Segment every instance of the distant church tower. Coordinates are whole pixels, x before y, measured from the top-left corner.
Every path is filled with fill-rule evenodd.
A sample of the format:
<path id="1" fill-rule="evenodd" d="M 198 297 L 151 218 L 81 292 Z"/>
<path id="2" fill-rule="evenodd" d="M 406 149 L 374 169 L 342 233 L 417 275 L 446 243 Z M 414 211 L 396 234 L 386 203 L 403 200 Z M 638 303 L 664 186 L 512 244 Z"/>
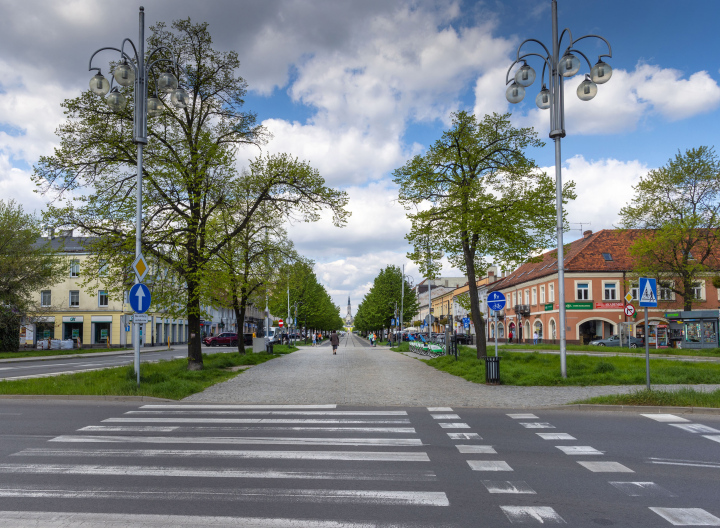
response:
<path id="1" fill-rule="evenodd" d="M 348 296 L 347 315 L 346 313 L 345 322 L 345 326 L 350 329 L 353 325 L 354 320 L 351 313 L 351 305 L 350 296 Z"/>

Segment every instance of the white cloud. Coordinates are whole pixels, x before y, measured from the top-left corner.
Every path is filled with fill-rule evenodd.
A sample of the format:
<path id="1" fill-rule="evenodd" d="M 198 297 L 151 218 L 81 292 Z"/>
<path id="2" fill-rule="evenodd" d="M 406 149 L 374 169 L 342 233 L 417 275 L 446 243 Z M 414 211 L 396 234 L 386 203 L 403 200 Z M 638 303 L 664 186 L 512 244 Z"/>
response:
<path id="1" fill-rule="evenodd" d="M 38 215 L 46 204 L 46 200 L 40 195 L 33 192 L 35 187 L 30 180 L 29 172 L 13 167 L 7 155 L 0 151 L 0 199 L 6 202 L 14 200 L 20 205 L 26 213 L 33 213 Z"/>

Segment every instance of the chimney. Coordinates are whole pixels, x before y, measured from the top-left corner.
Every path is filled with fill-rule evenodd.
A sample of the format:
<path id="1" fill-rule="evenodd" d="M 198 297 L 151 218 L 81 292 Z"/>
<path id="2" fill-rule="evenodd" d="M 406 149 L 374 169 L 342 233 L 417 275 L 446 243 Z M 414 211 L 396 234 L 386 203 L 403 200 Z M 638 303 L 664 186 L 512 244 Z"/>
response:
<path id="1" fill-rule="evenodd" d="M 583 238 L 587 238 L 591 236 L 593 232 L 591 231 L 593 230 L 587 230 L 583 232 Z"/>
<path id="2" fill-rule="evenodd" d="M 488 270 L 488 283 L 493 283 L 495 280 L 495 272 L 492 270 Z"/>

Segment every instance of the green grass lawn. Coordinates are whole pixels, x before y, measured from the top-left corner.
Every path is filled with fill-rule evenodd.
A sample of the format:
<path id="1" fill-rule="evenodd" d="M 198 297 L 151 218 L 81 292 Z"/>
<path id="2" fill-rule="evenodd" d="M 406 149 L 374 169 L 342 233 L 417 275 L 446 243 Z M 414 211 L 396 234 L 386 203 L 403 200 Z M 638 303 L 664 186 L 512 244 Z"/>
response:
<path id="1" fill-rule="evenodd" d="M 720 357 L 720 348 L 706 349 L 680 349 L 666 348 L 656 349 L 651 347 L 649 350 L 650 354 L 688 356 Z M 598 346 L 569 344 L 566 348 L 569 351 L 604 352 L 614 353 L 619 352 L 628 353 L 645 354 L 645 348 L 630 349 L 626 347 L 604 347 Z M 502 350 L 515 349 L 540 350 L 550 350 L 559 351 L 559 345 L 555 344 L 540 344 L 536 345 L 528 344 L 504 344 L 497 347 Z M 492 349 L 494 352 L 494 343 L 488 344 L 488 350 Z"/>
<path id="2" fill-rule="evenodd" d="M 21 350 L 17 352 L 0 352 L 0 359 L 20 358 L 31 357 L 60 356 L 64 355 L 81 354 L 103 352 L 122 351 L 132 351 L 132 349 L 120 348 L 95 348 L 93 349 L 80 349 L 58 350 Z"/>
<path id="3" fill-rule="evenodd" d="M 567 378 L 563 379 L 560 374 L 560 356 L 555 354 L 527 353 L 516 353 L 501 351 L 500 376 L 502 384 L 527 386 L 598 385 L 614 385 L 645 384 L 645 359 L 641 357 L 602 357 L 577 355 L 567 356 Z M 653 384 L 713 384 L 720 383 L 720 365 L 711 363 L 695 363 L 680 361 L 651 359 L 651 380 Z M 485 367 L 483 361 L 476 359 L 476 349 L 460 345 L 458 360 L 451 356 L 443 356 L 424 361 L 431 366 L 476 383 L 485 383 Z"/>
<path id="4" fill-rule="evenodd" d="M 720 407 L 720 390 L 709 392 L 698 391 L 691 389 L 681 389 L 676 391 L 646 390 L 636 391 L 629 394 L 617 395 L 600 396 L 578 401 L 573 403 L 590 404 L 656 406 L 706 407 L 716 408 Z"/>
<path id="5" fill-rule="evenodd" d="M 235 353 L 203 354 L 204 369 L 200 371 L 187 371 L 187 359 L 179 359 L 141 364 L 141 382 L 139 387 L 136 383 L 136 376 L 132 366 L 109 368 L 104 370 L 31 379 L 0 381 L 0 394 L 31 395 L 80 395 L 147 396 L 172 399 L 180 399 L 201 391 L 214 384 L 225 381 L 236 376 L 238 372 L 228 371 L 230 367 L 258 364 L 291 352 L 298 349 L 285 345 L 274 347 L 275 354 L 257 353 L 249 353 L 242 355 Z"/>

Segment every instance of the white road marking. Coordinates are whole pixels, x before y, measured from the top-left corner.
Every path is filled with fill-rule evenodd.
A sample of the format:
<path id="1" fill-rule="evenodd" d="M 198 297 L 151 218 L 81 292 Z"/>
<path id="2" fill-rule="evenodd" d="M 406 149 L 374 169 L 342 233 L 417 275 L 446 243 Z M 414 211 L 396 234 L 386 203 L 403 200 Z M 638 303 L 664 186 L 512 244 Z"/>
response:
<path id="1" fill-rule="evenodd" d="M 432 419 L 441 420 L 460 419 L 460 416 L 456 414 L 431 414 Z"/>
<path id="2" fill-rule="evenodd" d="M 716 517 L 705 510 L 700 508 L 672 508 L 650 507 L 651 510 L 675 526 L 720 526 L 720 518 Z"/>
<path id="3" fill-rule="evenodd" d="M 627 482 L 611 481 L 610 484 L 630 496 L 636 497 L 643 496 L 659 496 L 673 497 L 677 496 L 653 482 Z"/>
<path id="4" fill-rule="evenodd" d="M 141 526 L 151 528 L 164 528 L 187 527 L 195 528 L 199 526 L 208 527 L 279 528 L 408 528 L 433 527 L 429 524 L 407 523 L 358 522 L 281 518 L 201 516 L 160 515 L 152 514 L 132 514 L 45 512 L 0 511 L 0 526 L 16 527 L 21 526 L 41 526 L 45 528 L 74 528 L 80 526 L 101 526 L 105 528 L 125 528 L 129 526 Z"/>
<path id="5" fill-rule="evenodd" d="M 521 425 L 526 428 L 533 429 L 540 429 L 555 428 L 555 427 L 548 423 L 540 422 L 520 422 L 520 426 Z"/>
<path id="6" fill-rule="evenodd" d="M 182 405 L 176 405 L 170 404 L 166 405 L 154 404 L 148 404 L 139 408 L 144 409 L 208 409 L 212 410 L 223 409 L 335 409 L 337 404 L 307 405 L 246 405 L 238 404 L 210 405 L 194 405 L 190 404 Z"/>
<path id="7" fill-rule="evenodd" d="M 482 437 L 477 433 L 450 432 L 447 432 L 449 438 L 455 440 L 482 440 Z"/>
<path id="8" fill-rule="evenodd" d="M 152 418 L 119 417 L 117 418 L 109 418 L 102 421 L 104 423 L 207 423 L 230 424 L 300 424 L 410 424 L 410 419 L 330 419 L 300 418 L 179 418 L 166 418 L 162 417 Z"/>
<path id="9" fill-rule="evenodd" d="M 52 377 L 67 374 L 71 374 L 103 370 L 109 368 L 115 368 L 112 366 L 104 366 L 104 367 L 85 369 L 65 371 L 53 372 L 40 374 L 20 376 L 8 377 L 4 377 L 0 379 L 5 380 L 11 380 L 32 379 L 39 378 Z"/>
<path id="10" fill-rule="evenodd" d="M 445 429 L 456 428 L 470 428 L 469 424 L 464 423 L 446 422 L 439 422 L 438 424 L 441 428 Z"/>
<path id="11" fill-rule="evenodd" d="M 336 438 L 306 438 L 284 437 L 157 437 L 100 435 L 92 436 L 62 435 L 48 440 L 52 442 L 88 443 L 148 443 L 171 444 L 177 443 L 184 444 L 246 444 L 269 445 L 352 445 L 357 446 L 362 445 L 385 446 L 423 446 L 422 442 L 418 439 Z"/>
<path id="12" fill-rule="evenodd" d="M 100 489 L 88 490 L 83 488 L 71 489 L 58 489 L 32 488 L 27 486 L 23 488 L 0 487 L 0 498 L 42 498 L 143 500 L 169 500 L 188 501 L 197 500 L 201 497 L 205 500 L 218 500 L 252 502 L 271 502 L 284 501 L 296 503 L 322 503 L 409 506 L 450 506 L 445 492 L 392 491 L 376 490 L 291 489 L 261 488 L 236 488 L 228 492 L 219 491 L 215 489 L 194 489 L 187 491 L 169 491 L 159 490 L 145 491 L 110 489 Z"/>
<path id="13" fill-rule="evenodd" d="M 640 415 L 659 422 L 667 423 L 674 422 L 689 422 L 690 420 L 685 419 L 672 414 L 654 414 L 642 414 Z"/>
<path id="14" fill-rule="evenodd" d="M 710 462 L 687 460 L 677 459 L 655 458 L 648 458 L 649 463 L 661 465 L 673 465 L 695 467 L 720 468 L 720 462 Z"/>
<path id="15" fill-rule="evenodd" d="M 159 457 L 192 458 L 218 458 L 319 460 L 368 461 L 418 462 L 430 462 L 426 452 L 376 452 L 354 451 L 272 451 L 250 450 L 173 450 L 169 449 L 149 450 L 77 449 L 63 449 L 29 448 L 13 454 L 10 456 L 63 457 L 127 458 L 138 457 L 146 458 Z"/>
<path id="16" fill-rule="evenodd" d="M 454 410 L 450 407 L 427 407 L 428 412 L 451 412 Z"/>
<path id="17" fill-rule="evenodd" d="M 456 445 L 460 453 L 467 454 L 497 454 L 493 447 L 488 445 Z"/>
<path id="18" fill-rule="evenodd" d="M 634 473 L 634 471 L 621 464 L 617 462 L 596 462 L 578 461 L 578 463 L 587 469 L 593 472 L 617 472 Z"/>
<path id="19" fill-rule="evenodd" d="M 536 433 L 537 435 L 546 440 L 576 440 L 576 438 L 571 435 L 567 433 Z"/>
<path id="20" fill-rule="evenodd" d="M 329 471 L 284 470 L 273 468 L 261 468 L 240 470 L 230 469 L 148 466 L 55 465 L 37 464 L 0 464 L 0 474 L 86 475 L 159 477 L 228 478 L 278 479 L 341 480 L 427 481 L 437 480 L 435 474 L 430 471 L 385 472 L 369 470 Z"/>
<path id="21" fill-rule="evenodd" d="M 720 435 L 703 435 L 704 438 L 707 438 L 716 442 L 719 442 L 720 444 Z"/>
<path id="22" fill-rule="evenodd" d="M 505 461 L 490 461 L 472 460 L 468 460 L 467 462 L 473 471 L 514 471 Z"/>
<path id="23" fill-rule="evenodd" d="M 483 480 L 482 482 L 489 492 L 493 494 L 535 494 L 537 493 L 523 481 L 495 481 Z"/>
<path id="24" fill-rule="evenodd" d="M 291 415 L 320 416 L 407 416 L 407 411 L 318 411 L 308 410 L 304 411 L 290 410 L 281 411 L 275 410 L 260 411 L 256 410 L 227 410 L 223 411 L 213 410 L 208 411 L 198 410 L 170 410 L 166 411 L 160 410 L 136 410 L 128 411 L 123 414 L 131 414 L 154 415 L 160 414 L 169 415 L 191 415 L 196 414 L 219 415 Z"/>
<path id="25" fill-rule="evenodd" d="M 568 455 L 604 455 L 604 452 L 599 451 L 594 448 L 590 446 L 554 446 Z"/>
<path id="26" fill-rule="evenodd" d="M 511 523 L 524 523 L 536 521 L 541 524 L 565 524 L 565 520 L 550 507 L 532 506 L 500 506 L 503 511 Z"/>
<path id="27" fill-rule="evenodd" d="M 688 432 L 695 433 L 720 433 L 720 430 L 701 424 L 693 423 L 685 424 L 671 423 L 670 425 L 681 429 Z"/>
<path id="28" fill-rule="evenodd" d="M 123 431 L 149 431 L 154 430 L 167 432 L 172 431 L 180 432 L 211 431 L 217 432 L 224 431 L 294 431 L 329 432 L 360 433 L 360 432 L 375 433 L 406 434 L 416 434 L 415 428 L 407 427 L 334 427 L 312 426 L 307 427 L 301 426 L 223 426 L 111 426 L 89 426 L 79 430 L 116 432 Z"/>
<path id="29" fill-rule="evenodd" d="M 516 413 L 512 414 L 507 414 L 508 417 L 515 419 L 538 419 L 540 418 L 535 415 L 530 413 Z"/>

